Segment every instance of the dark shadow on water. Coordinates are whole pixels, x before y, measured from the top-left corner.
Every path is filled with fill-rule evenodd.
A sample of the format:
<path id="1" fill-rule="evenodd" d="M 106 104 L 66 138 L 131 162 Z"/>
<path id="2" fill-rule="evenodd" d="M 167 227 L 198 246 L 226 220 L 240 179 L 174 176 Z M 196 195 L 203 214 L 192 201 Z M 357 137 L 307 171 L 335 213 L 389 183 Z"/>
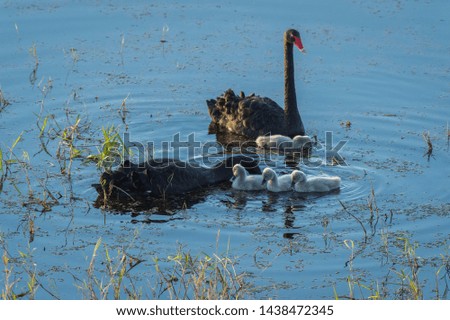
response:
<path id="1" fill-rule="evenodd" d="M 211 193 L 219 188 L 225 189 L 229 187 L 229 183 L 225 182 L 215 186 L 207 187 L 197 191 L 193 191 L 182 195 L 170 196 L 163 198 L 142 197 L 132 201 L 121 198 L 117 200 L 108 199 L 107 203 L 100 194 L 94 203 L 94 208 L 100 208 L 107 211 L 112 214 L 123 215 L 130 215 L 132 223 L 165 223 L 176 220 L 184 220 L 184 216 L 180 215 L 183 211 L 191 208 L 197 204 L 205 202 L 207 198 Z"/>

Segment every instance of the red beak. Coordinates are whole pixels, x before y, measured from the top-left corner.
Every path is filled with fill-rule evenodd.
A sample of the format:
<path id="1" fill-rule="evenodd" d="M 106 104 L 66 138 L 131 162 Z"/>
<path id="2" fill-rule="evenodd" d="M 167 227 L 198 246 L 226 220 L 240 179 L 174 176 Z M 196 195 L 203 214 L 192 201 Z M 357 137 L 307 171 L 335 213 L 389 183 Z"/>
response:
<path id="1" fill-rule="evenodd" d="M 294 43 L 297 48 L 298 48 L 303 54 L 305 50 L 300 37 L 297 37 L 293 35 L 293 37 L 295 41 Z"/>

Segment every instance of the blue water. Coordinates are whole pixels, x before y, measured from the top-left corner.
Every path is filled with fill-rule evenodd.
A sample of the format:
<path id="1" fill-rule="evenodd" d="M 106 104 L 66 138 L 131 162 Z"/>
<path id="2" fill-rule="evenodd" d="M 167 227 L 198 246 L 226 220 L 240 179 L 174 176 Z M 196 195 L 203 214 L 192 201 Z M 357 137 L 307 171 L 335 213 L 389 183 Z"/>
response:
<path id="1" fill-rule="evenodd" d="M 361 276 L 364 284 L 380 283 L 386 278 L 392 268 L 402 269 L 399 238 L 406 236 L 418 245 L 417 251 L 422 267 L 420 273 L 426 299 L 434 298 L 435 273 L 442 264 L 440 254 L 448 259 L 450 220 L 449 162 L 450 80 L 450 4 L 445 1 L 398 1 L 394 2 L 334 1 L 285 1 L 282 6 L 271 1 L 169 2 L 121 4 L 118 0 L 106 3 L 39 1 L 5 1 L 0 4 L 0 89 L 10 104 L 0 111 L 0 146 L 5 160 L 12 158 L 28 162 L 27 166 L 13 165 L 0 197 L 0 231 L 2 244 L 12 259 L 18 292 L 26 290 L 27 270 L 36 270 L 41 285 L 36 294 L 38 299 L 79 299 L 84 297 L 76 279 L 85 279 L 96 241 L 100 238 L 114 253 L 119 247 L 146 261 L 131 271 L 145 297 L 152 298 L 149 282 L 154 278 L 153 257 L 164 260 L 182 244 L 194 255 L 228 252 L 237 260 L 237 272 L 246 272 L 254 286 L 251 298 L 310 299 L 329 299 L 334 297 L 334 288 L 342 296 L 350 295 L 346 279 L 349 275 Z M 281 104 L 283 100 L 283 64 L 282 33 L 291 26 L 300 30 L 307 54 L 295 53 L 296 79 L 298 101 L 307 132 L 325 143 L 325 132 L 332 131 L 335 145 L 340 139 L 348 141 L 340 152 L 349 166 L 300 167 L 310 174 L 323 173 L 342 176 L 341 192 L 320 197 L 288 194 L 246 193 L 233 191 L 226 185 L 208 191 L 199 202 L 186 209 L 174 209 L 172 220 L 156 211 L 123 213 L 95 208 L 96 193 L 90 184 L 98 182 L 100 173 L 94 166 L 75 159 L 72 168 L 72 180 L 61 174 L 57 156 L 58 140 L 45 139 L 50 156 L 41 150 L 37 120 L 42 127 L 44 116 L 50 116 L 45 137 L 51 137 L 55 128 L 71 126 L 80 115 L 83 132 L 75 141 L 79 148 L 93 153 L 100 144 L 101 127 L 113 124 L 130 133 L 131 140 L 158 146 L 178 133 L 184 141 L 192 132 L 202 144 L 216 139 L 207 132 L 209 121 L 205 100 L 219 95 L 228 88 L 268 96 Z M 27 204 L 30 188 L 35 197 L 45 198 L 46 187 L 59 201 L 47 213 L 40 204 Z M 376 226 L 370 224 L 368 204 L 373 187 L 380 218 Z M 350 270 L 347 263 L 352 252 L 343 243 L 352 239 L 358 252 Z M 433 153 L 429 160 L 425 155 L 427 147 L 422 135 L 429 132 L 433 145 Z M 366 244 L 361 226 L 341 205 L 339 201 L 364 224 L 370 236 Z M 279 172 L 288 172 L 281 155 L 271 162 Z M 101 260 L 105 259 L 103 246 L 98 255 L 97 271 L 104 276 Z M 125 125 L 118 112 L 125 98 L 127 111 Z M 35 235 L 31 242 L 28 231 L 30 218 L 34 219 Z M 150 219 L 169 220 L 165 223 L 139 223 Z M 388 259 L 382 250 L 385 239 L 389 244 Z M 11 153 L 9 149 L 23 131 L 22 138 Z M 321 158 L 323 150 L 316 150 L 314 155 Z M 37 69 L 32 47 L 37 51 Z M 19 252 L 27 254 L 24 264 Z M 358 297 L 370 296 L 368 290 Z M 389 297 L 395 297 L 393 285 Z"/>

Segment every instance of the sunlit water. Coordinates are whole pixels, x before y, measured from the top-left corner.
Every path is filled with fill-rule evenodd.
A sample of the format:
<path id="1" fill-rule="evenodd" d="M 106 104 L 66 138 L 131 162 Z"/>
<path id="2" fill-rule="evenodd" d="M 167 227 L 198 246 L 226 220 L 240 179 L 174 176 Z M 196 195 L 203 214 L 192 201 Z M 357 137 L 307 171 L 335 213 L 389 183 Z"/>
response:
<path id="1" fill-rule="evenodd" d="M 25 287 L 26 270 L 35 269 L 45 290 L 39 288 L 36 298 L 82 298 L 76 279 L 85 279 L 96 241 L 100 238 L 109 248 L 125 247 L 128 253 L 146 261 L 133 270 L 139 287 L 152 287 L 153 257 L 163 258 L 175 253 L 180 243 L 195 255 L 229 252 L 236 260 L 238 272 L 246 272 L 255 287 L 251 298 L 334 298 L 334 289 L 339 295 L 348 296 L 347 276 L 360 276 L 364 284 L 382 283 L 399 258 L 402 246 L 398 238 L 406 237 L 419 244 L 417 251 L 423 265 L 420 275 L 427 298 L 431 298 L 441 254 L 447 257 L 450 225 L 449 150 L 448 124 L 450 120 L 449 75 L 450 4 L 445 1 L 345 2 L 289 1 L 281 7 L 271 2 L 235 1 L 213 3 L 204 1 L 124 5 L 112 0 L 108 4 L 8 1 L 0 4 L 0 89 L 10 104 L 1 108 L 0 145 L 5 161 L 10 157 L 9 148 L 23 131 L 22 139 L 14 148 L 14 157 L 29 161 L 28 171 L 14 164 L 0 196 L 1 240 L 10 257 L 17 257 L 14 276 Z M 56 156 L 59 140 L 50 140 L 47 146 L 50 156 L 41 150 L 37 120 L 42 127 L 44 117 L 49 116 L 47 129 L 72 125 L 79 114 L 85 132 L 77 139 L 77 146 L 94 152 L 99 144 L 102 126 L 116 125 L 129 133 L 131 141 L 155 144 L 157 156 L 162 154 L 161 145 L 178 133 L 184 142 L 192 132 L 202 144 L 215 141 L 216 137 L 208 134 L 209 120 L 205 100 L 219 95 L 228 88 L 265 95 L 281 103 L 283 99 L 283 66 L 282 33 L 289 27 L 299 28 L 308 54 L 295 53 L 297 95 L 306 130 L 324 146 L 327 132 L 332 132 L 334 145 L 343 140 L 348 141 L 340 152 L 348 166 L 299 166 L 309 174 L 339 175 L 343 180 L 340 192 L 321 196 L 313 195 L 234 192 L 227 183 L 209 190 L 184 209 L 175 209 L 170 216 L 157 210 L 125 212 L 98 209 L 94 205 L 97 195 L 91 184 L 98 183 L 100 173 L 94 165 L 75 160 L 72 169 L 72 184 L 62 175 Z M 46 187 L 59 201 L 46 213 L 39 204 L 26 205 L 30 187 L 35 196 L 42 198 Z M 270 162 L 280 172 L 289 172 L 283 157 L 274 155 Z M 428 158 L 423 132 L 429 132 L 433 146 L 433 154 Z M 29 237 L 29 216 L 34 218 L 34 240 Z M 118 112 L 124 102 L 128 111 L 123 122 Z M 355 257 L 350 265 L 351 251 L 346 240 L 353 240 Z M 28 255 L 26 266 L 19 262 L 20 251 Z M 315 159 L 323 158 L 323 149 L 315 148 Z M 372 203 L 375 220 L 371 223 L 368 203 Z M 145 297 L 153 298 L 149 290 L 144 289 Z M 389 243 L 388 254 L 383 245 Z"/>

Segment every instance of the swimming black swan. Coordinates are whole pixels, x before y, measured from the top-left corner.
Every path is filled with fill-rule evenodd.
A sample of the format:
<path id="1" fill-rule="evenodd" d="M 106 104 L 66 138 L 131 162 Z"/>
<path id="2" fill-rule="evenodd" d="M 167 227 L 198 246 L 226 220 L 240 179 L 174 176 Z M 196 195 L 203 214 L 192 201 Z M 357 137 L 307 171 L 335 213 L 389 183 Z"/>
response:
<path id="1" fill-rule="evenodd" d="M 261 135 L 272 134 L 280 134 L 292 137 L 298 135 L 304 135 L 305 131 L 297 106 L 294 76 L 293 45 L 296 45 L 300 51 L 304 51 L 303 45 L 298 30 L 290 29 L 284 33 L 284 64 L 285 86 L 284 110 L 275 102 L 269 98 L 252 95 L 248 96 L 241 92 L 238 97 L 230 88 L 220 97 L 216 99 L 207 100 L 208 111 L 212 120 L 210 127 L 213 131 L 227 131 L 254 139 Z"/>
<path id="2" fill-rule="evenodd" d="M 138 165 L 134 164 L 127 160 L 116 170 L 112 172 L 105 172 L 101 175 L 100 184 L 93 185 L 99 194 L 110 200 L 121 199 L 134 200 L 138 198 L 155 197 L 163 197 L 182 194 L 229 180 L 233 177 L 233 166 L 236 164 L 241 164 L 251 173 L 257 174 L 262 172 L 258 166 L 258 161 L 248 156 L 240 155 L 236 155 L 228 158 L 210 167 L 200 166 L 198 162 L 191 161 L 187 162 L 179 160 L 169 159 L 152 160 L 148 162 Z"/>

